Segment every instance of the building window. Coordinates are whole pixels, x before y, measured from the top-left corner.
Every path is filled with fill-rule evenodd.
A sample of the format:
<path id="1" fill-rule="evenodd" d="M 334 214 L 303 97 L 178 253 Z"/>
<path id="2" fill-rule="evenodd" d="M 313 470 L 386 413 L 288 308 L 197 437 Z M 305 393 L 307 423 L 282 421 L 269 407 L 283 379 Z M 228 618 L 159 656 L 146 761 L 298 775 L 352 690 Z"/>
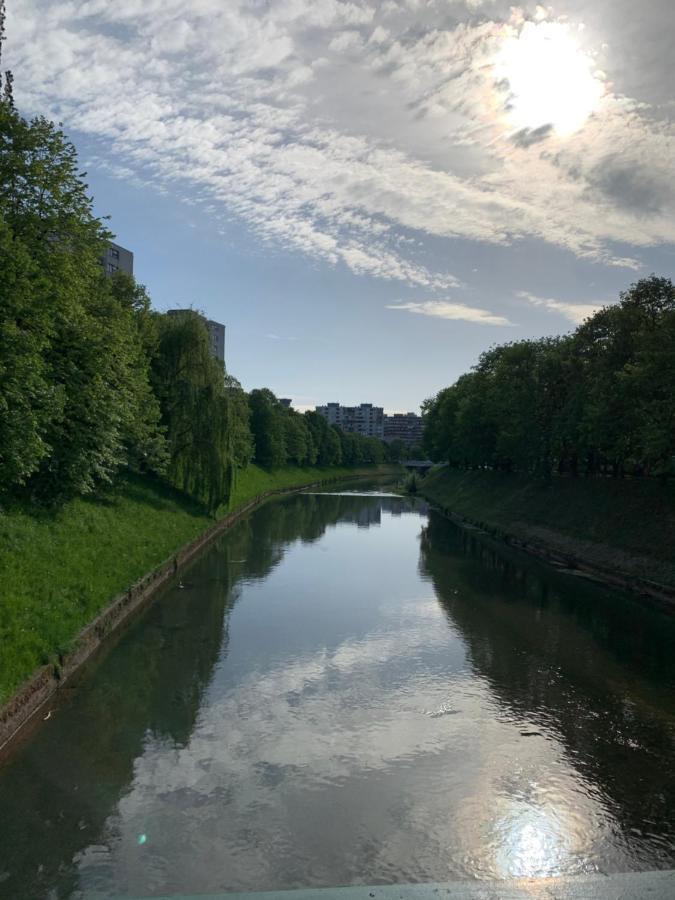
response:
<path id="1" fill-rule="evenodd" d="M 115 259 L 119 259 L 119 250 L 111 247 L 110 250 L 110 256 Z"/>
<path id="2" fill-rule="evenodd" d="M 112 274 L 113 273 L 117 271 L 118 271 L 118 267 L 112 263 L 108 263 L 108 272 Z"/>

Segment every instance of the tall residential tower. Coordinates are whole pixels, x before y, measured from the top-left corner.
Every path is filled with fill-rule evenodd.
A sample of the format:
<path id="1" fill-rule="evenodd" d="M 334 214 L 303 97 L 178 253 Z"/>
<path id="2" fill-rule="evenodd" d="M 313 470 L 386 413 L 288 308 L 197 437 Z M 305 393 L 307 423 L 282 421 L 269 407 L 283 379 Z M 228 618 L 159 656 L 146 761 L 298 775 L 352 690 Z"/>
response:
<path id="1" fill-rule="evenodd" d="M 355 407 L 343 407 L 338 403 L 333 403 L 316 407 L 316 412 L 323 416 L 330 424 L 339 426 L 343 431 L 357 433 L 371 437 L 384 438 L 384 411 L 382 407 L 376 407 L 366 402 Z"/>

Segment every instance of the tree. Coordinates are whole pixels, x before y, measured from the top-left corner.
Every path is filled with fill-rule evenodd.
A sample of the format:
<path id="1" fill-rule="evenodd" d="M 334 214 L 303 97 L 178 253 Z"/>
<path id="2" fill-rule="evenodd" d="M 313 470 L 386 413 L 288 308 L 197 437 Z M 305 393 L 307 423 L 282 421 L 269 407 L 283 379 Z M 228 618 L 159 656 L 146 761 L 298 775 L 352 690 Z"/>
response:
<path id="1" fill-rule="evenodd" d="M 388 459 L 392 462 L 400 462 L 408 457 L 407 447 L 404 441 L 400 439 L 395 439 L 389 442 L 387 450 Z"/>
<path id="2" fill-rule="evenodd" d="M 321 446 L 318 461 L 320 465 L 329 466 L 338 466 L 342 461 L 341 445 L 338 428 L 330 425 L 325 434 L 324 440 Z"/>
<path id="3" fill-rule="evenodd" d="M 285 410 L 286 414 L 284 420 L 284 433 L 287 461 L 296 465 L 303 465 L 307 463 L 309 452 L 309 434 L 305 420 L 301 415 L 291 409 Z"/>
<path id="4" fill-rule="evenodd" d="M 632 361 L 625 365 L 618 378 L 621 394 L 635 412 L 635 439 L 639 452 L 636 464 L 639 472 L 650 474 L 675 474 L 675 311 L 669 310 L 660 315 L 658 330 L 650 329 L 642 338 Z"/>
<path id="5" fill-rule="evenodd" d="M 25 484 L 51 450 L 46 438 L 50 423 L 62 414 L 62 395 L 51 382 L 43 354 L 49 340 L 50 321 L 39 301 L 41 292 L 35 288 L 40 279 L 34 261 L 21 241 L 15 239 L 7 225 L 0 221 L 0 344 L 2 351 L 0 358 L 0 493 L 6 493 Z"/>
<path id="6" fill-rule="evenodd" d="M 242 463 L 245 452 L 241 433 L 245 421 L 235 386 L 225 383 L 223 366 L 211 354 L 209 334 L 204 320 L 197 312 L 187 311 L 179 316 L 159 315 L 159 341 L 157 353 L 153 361 L 153 384 L 159 400 L 169 445 L 168 475 L 172 483 L 213 510 L 228 502 L 235 482 L 237 465 Z"/>
<path id="7" fill-rule="evenodd" d="M 385 446 L 384 442 L 377 438 L 373 437 L 366 437 L 362 439 L 365 445 L 365 461 L 374 464 L 381 464 L 385 458 Z"/>
<path id="8" fill-rule="evenodd" d="M 267 389 L 257 389 L 252 391 L 249 396 L 249 402 L 251 413 L 251 430 L 254 438 L 255 454 L 255 461 L 260 465 L 267 468 L 276 468 L 284 465 L 287 459 L 284 414 L 284 409 L 271 391 Z"/>
<path id="9" fill-rule="evenodd" d="M 232 376 L 225 374 L 224 383 L 229 405 L 229 440 L 232 459 L 236 470 L 246 468 L 254 455 L 254 444 L 250 426 L 250 409 L 247 396 L 238 380 Z"/>
<path id="10" fill-rule="evenodd" d="M 56 126 L 41 117 L 27 123 L 6 100 L 0 103 L 0 211 L 3 295 L 0 313 L 0 329 L 7 342 L 0 375 L 0 409 L 6 409 L 5 425 L 0 432 L 0 459 L 3 463 L 2 490 L 13 491 L 22 488 L 41 500 L 50 501 L 93 491 L 99 484 L 110 482 L 121 467 L 141 458 L 155 457 L 161 446 L 157 410 L 148 385 L 147 366 L 133 311 L 118 300 L 98 263 L 110 235 L 93 213 L 85 182 L 78 169 L 75 149 Z"/>
<path id="11" fill-rule="evenodd" d="M 589 474 L 662 473 L 672 472 L 675 449 L 675 288 L 669 279 L 652 276 L 633 285 L 621 294 L 619 303 L 599 310 L 568 336 L 500 345 L 483 353 L 474 369 L 424 404 L 425 420 L 424 447 L 433 459 L 446 459 L 451 465 L 478 466 L 533 473 Z"/>
<path id="12" fill-rule="evenodd" d="M 675 309 L 675 288 L 669 279 L 651 276 L 638 282 L 621 294 L 619 304 L 602 309 L 580 326 L 574 336 L 575 351 L 583 362 L 585 396 L 581 418 L 581 432 L 587 445 L 590 471 L 609 469 L 615 475 L 622 474 L 627 466 L 642 468 L 646 462 L 640 436 L 644 434 L 640 413 L 642 405 L 633 392 L 635 384 L 624 377 L 647 347 L 655 354 L 662 340 L 660 326 Z M 668 378 L 667 370 L 663 369 L 660 377 Z M 662 363 L 666 362 L 666 355 L 658 357 Z"/>

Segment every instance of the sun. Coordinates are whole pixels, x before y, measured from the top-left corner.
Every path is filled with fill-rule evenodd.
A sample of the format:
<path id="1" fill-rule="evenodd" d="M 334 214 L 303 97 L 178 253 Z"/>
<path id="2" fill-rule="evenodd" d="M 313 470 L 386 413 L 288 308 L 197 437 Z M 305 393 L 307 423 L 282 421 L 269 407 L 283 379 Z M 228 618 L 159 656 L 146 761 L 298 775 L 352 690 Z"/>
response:
<path id="1" fill-rule="evenodd" d="M 569 136 L 580 130 L 599 104 L 605 90 L 602 74 L 597 72 L 593 59 L 580 45 L 571 26 L 566 23 L 529 21 L 524 23 L 519 32 L 506 38 L 495 60 L 494 71 L 498 82 L 505 85 L 509 93 L 508 119 L 515 129 L 535 129 L 550 125 L 559 136 Z"/>

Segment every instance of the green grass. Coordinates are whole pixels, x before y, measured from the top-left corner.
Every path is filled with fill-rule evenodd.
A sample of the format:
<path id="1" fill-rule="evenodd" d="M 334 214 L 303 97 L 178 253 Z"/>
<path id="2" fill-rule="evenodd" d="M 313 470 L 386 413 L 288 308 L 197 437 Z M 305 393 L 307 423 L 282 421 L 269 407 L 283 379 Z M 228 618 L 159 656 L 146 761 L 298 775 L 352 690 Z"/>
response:
<path id="1" fill-rule="evenodd" d="M 70 648 L 73 638 L 113 597 L 149 571 L 179 547 L 197 536 L 214 522 L 202 510 L 182 495 L 153 480 L 131 477 L 123 479 L 104 499 L 75 499 L 53 514 L 22 509 L 9 510 L 0 515 L 0 705 L 36 667 Z"/>
<path id="2" fill-rule="evenodd" d="M 127 476 L 102 498 L 72 500 L 55 513 L 17 507 L 0 511 L 0 702 L 1 706 L 34 670 L 72 648 L 76 635 L 119 593 L 159 565 L 175 551 L 213 525 L 214 520 L 188 498 L 155 479 Z M 253 465 L 240 474 L 229 512 L 266 491 L 355 474 L 350 469 L 288 468 L 269 473 Z M 374 467 L 367 472 L 387 471 Z"/>
<path id="3" fill-rule="evenodd" d="M 487 471 L 458 472 L 446 468 L 430 472 L 422 484 L 421 493 L 447 510 L 521 538 L 538 540 L 597 565 L 615 568 L 630 574 L 667 584 L 675 584 L 675 484 L 653 479 L 587 479 L 555 478 L 544 480 Z"/>

